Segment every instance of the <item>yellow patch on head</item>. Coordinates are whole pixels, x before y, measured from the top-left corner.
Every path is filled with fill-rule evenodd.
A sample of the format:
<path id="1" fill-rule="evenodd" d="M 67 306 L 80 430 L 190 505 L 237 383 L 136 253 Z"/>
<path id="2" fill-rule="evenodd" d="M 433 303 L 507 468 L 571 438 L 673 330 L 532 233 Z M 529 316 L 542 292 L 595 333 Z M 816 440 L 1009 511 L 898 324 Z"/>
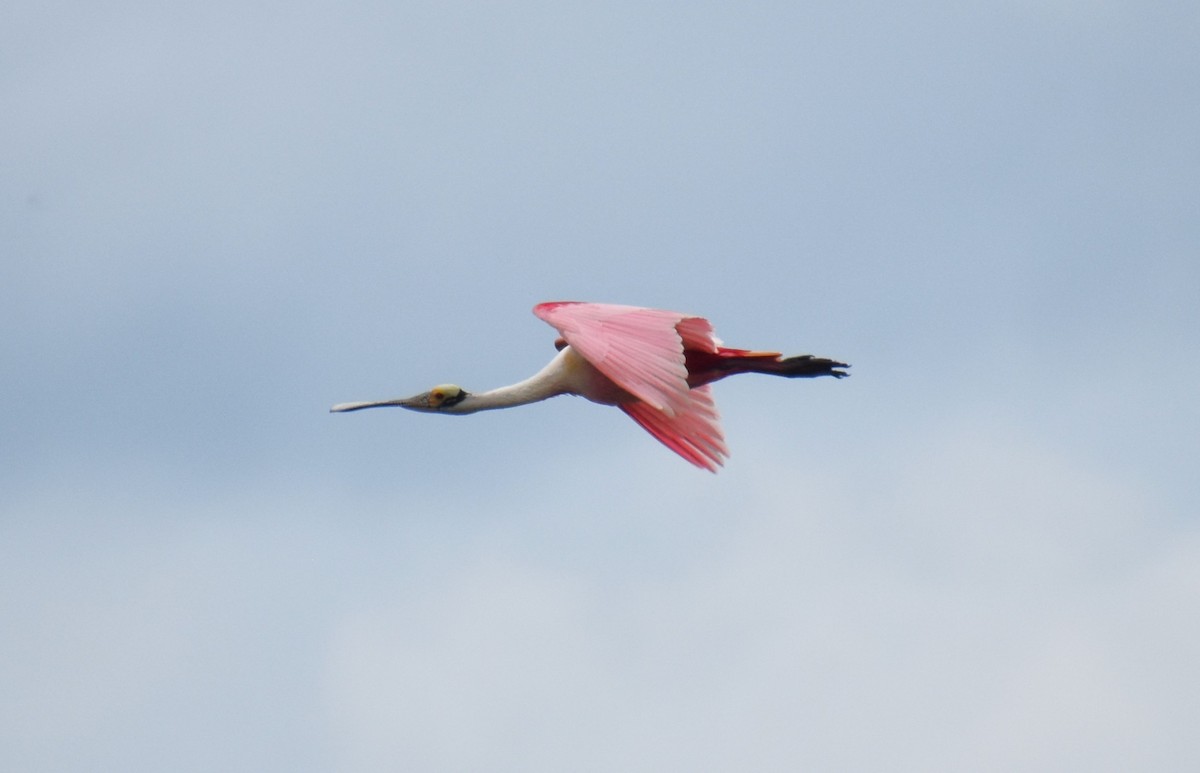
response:
<path id="1" fill-rule="evenodd" d="M 459 386 L 452 384 L 444 384 L 434 387 L 429 393 L 429 404 L 431 408 L 436 408 L 440 406 L 448 400 L 452 400 L 460 395 L 462 391 Z"/>

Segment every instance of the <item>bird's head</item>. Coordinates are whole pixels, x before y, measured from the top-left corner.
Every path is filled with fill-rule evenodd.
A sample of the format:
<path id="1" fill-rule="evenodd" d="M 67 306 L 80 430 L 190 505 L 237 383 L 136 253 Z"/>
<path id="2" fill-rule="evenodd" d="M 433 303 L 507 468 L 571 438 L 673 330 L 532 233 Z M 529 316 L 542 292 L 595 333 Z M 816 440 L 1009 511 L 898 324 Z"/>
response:
<path id="1" fill-rule="evenodd" d="M 427 391 L 412 397 L 398 401 L 401 406 L 416 411 L 453 413 L 458 412 L 454 410 L 470 394 L 456 384 L 441 384 Z"/>
<path id="2" fill-rule="evenodd" d="M 401 407 L 416 411 L 432 413 L 458 414 L 471 412 L 469 403 L 463 403 L 471 394 L 455 384 L 441 384 L 427 391 L 411 397 L 369 402 L 345 403 L 333 406 L 330 412 L 348 412 L 367 408 L 392 406 Z"/>

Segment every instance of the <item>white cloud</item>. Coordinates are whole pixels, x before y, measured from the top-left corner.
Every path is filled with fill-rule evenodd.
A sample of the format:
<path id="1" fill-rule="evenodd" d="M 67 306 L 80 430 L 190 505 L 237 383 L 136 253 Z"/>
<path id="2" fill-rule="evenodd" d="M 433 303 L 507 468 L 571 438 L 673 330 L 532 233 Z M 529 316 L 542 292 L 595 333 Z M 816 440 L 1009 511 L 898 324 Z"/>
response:
<path id="1" fill-rule="evenodd" d="M 782 453 L 777 466 L 760 466 L 725 494 L 740 506 L 709 505 L 737 522 L 727 540 L 663 576 L 635 570 L 633 580 L 548 563 L 545 556 L 481 552 L 460 564 L 454 576 L 339 621 L 327 675 L 342 759 L 350 769 L 383 769 L 398 764 L 445 769 L 552 769 L 556 767 L 723 770 L 749 760 L 759 769 L 836 766 L 858 769 L 954 769 L 1113 770 L 1163 761 L 1161 747 L 1194 754 L 1174 713 L 1187 708 L 1191 696 L 1144 689 L 1143 679 L 1181 666 L 1194 672 L 1183 652 L 1154 667 L 1138 661 L 1139 648 L 1195 627 L 1194 610 L 1177 627 L 1156 622 L 1129 641 L 1119 623 L 1157 593 L 1144 586 L 1146 573 L 1159 574 L 1164 534 L 1132 510 L 1124 484 L 1011 429 L 979 426 L 913 435 L 914 450 L 866 501 L 851 490 L 862 480 L 829 480 L 830 469 L 796 477 Z M 888 538 L 865 554 L 857 543 L 865 524 L 884 525 Z M 809 495 L 803 509 L 788 501 L 798 486 Z M 1171 585 L 1172 594 L 1195 597 L 1195 590 Z"/>

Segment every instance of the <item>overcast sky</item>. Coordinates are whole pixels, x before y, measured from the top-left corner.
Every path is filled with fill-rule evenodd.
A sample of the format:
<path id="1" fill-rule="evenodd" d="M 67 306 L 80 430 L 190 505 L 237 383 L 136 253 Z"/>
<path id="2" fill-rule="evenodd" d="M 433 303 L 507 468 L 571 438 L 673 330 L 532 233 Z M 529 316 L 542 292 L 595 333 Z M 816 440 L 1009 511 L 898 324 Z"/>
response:
<path id="1" fill-rule="evenodd" d="M 883 3 L 137 3 L 17 2 L 0 22 L 0 545 L 0 769 L 18 771 L 964 771 L 1200 770 L 1200 408 L 1200 5 L 1139 0 Z M 719 476 L 693 469 L 618 412 L 574 398 L 454 420 L 393 410 L 330 416 L 333 402 L 409 395 L 446 381 L 481 390 L 526 378 L 552 357 L 555 332 L 529 313 L 536 302 L 561 298 L 645 305 L 707 315 L 728 345 L 831 356 L 854 364 L 850 380 L 731 379 L 715 387 L 732 456 Z"/>

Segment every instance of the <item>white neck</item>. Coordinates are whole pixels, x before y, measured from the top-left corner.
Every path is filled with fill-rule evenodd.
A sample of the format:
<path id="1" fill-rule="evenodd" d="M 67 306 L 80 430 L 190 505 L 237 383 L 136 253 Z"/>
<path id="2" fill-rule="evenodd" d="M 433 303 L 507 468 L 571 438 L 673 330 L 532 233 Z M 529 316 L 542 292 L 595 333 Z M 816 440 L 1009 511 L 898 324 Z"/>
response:
<path id="1" fill-rule="evenodd" d="M 470 393 L 460 402 L 444 411 L 448 413 L 460 413 L 464 414 L 487 410 L 506 408 L 538 402 L 571 391 L 564 377 L 566 368 L 566 350 L 563 350 L 535 375 L 518 383 L 479 393 Z"/>

